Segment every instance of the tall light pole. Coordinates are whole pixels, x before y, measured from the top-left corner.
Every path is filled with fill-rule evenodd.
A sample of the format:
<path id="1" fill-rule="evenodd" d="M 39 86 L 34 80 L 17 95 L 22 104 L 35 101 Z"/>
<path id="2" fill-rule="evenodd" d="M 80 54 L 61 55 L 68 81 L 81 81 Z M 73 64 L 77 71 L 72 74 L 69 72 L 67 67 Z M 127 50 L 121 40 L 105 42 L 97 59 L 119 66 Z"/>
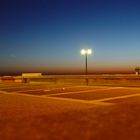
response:
<path id="1" fill-rule="evenodd" d="M 82 49 L 81 51 L 81 55 L 85 55 L 85 73 L 87 76 L 88 72 L 87 65 L 87 61 L 88 55 L 91 55 L 92 54 L 92 50 L 90 49 Z"/>
<path id="2" fill-rule="evenodd" d="M 92 54 L 92 50 L 90 49 L 82 49 L 81 51 L 81 55 L 85 55 L 85 74 L 87 75 L 88 73 L 87 65 L 88 67 L 87 62 L 88 55 L 91 55 Z M 85 81 L 86 79 L 86 85 L 88 85 L 88 77 L 86 75 Z"/>

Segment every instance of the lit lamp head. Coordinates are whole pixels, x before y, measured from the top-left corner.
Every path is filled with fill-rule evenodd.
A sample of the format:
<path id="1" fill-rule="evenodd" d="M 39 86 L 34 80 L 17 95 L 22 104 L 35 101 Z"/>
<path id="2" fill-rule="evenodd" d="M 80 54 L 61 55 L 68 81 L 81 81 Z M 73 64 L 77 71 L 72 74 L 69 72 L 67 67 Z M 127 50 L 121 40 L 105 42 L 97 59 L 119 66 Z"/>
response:
<path id="1" fill-rule="evenodd" d="M 86 50 L 84 49 L 81 50 L 81 55 L 85 55 L 86 54 Z"/>
<path id="2" fill-rule="evenodd" d="M 87 51 L 87 55 L 88 53 L 89 55 L 92 54 L 92 50 L 90 49 L 88 49 Z"/>
<path id="3" fill-rule="evenodd" d="M 81 51 L 81 55 L 85 55 L 85 54 L 89 55 L 92 54 L 92 50 L 90 49 L 82 49 Z"/>

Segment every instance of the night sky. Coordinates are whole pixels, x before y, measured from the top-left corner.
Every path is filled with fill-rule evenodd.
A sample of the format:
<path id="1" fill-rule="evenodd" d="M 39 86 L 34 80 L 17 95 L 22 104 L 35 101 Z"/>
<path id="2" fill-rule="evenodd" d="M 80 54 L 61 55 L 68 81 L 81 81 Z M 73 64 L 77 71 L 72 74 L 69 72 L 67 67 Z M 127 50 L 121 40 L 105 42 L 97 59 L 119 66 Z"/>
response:
<path id="1" fill-rule="evenodd" d="M 88 69 L 89 73 L 108 73 L 133 72 L 136 66 L 140 66 L 140 2 L 135 0 L 60 0 L 0 0 L 0 74 L 6 73 L 33 72 L 40 72 L 52 74 L 59 74 L 80 73 L 84 73 L 84 62 L 85 58 L 80 53 L 81 48 L 89 48 L 93 50 L 93 54 L 88 57 Z"/>

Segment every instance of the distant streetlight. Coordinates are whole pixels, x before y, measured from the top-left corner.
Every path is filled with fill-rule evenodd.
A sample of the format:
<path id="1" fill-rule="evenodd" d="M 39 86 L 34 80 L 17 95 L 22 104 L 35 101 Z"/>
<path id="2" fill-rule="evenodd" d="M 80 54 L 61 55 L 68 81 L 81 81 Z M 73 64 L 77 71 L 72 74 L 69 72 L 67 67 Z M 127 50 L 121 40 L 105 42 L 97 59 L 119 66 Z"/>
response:
<path id="1" fill-rule="evenodd" d="M 85 55 L 85 74 L 87 75 L 88 74 L 87 65 L 87 56 L 92 54 L 92 50 L 90 49 L 82 49 L 81 51 L 81 55 Z"/>

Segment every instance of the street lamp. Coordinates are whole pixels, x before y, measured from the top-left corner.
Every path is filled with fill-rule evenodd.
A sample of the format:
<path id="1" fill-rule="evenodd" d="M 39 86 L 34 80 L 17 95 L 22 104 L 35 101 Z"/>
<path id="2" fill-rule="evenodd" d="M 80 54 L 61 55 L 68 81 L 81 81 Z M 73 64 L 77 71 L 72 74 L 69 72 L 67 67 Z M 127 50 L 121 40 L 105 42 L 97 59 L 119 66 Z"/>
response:
<path id="1" fill-rule="evenodd" d="M 81 55 L 85 55 L 85 74 L 87 75 L 88 74 L 87 67 L 87 56 L 92 54 L 92 50 L 90 49 L 82 49 L 81 51 Z"/>

